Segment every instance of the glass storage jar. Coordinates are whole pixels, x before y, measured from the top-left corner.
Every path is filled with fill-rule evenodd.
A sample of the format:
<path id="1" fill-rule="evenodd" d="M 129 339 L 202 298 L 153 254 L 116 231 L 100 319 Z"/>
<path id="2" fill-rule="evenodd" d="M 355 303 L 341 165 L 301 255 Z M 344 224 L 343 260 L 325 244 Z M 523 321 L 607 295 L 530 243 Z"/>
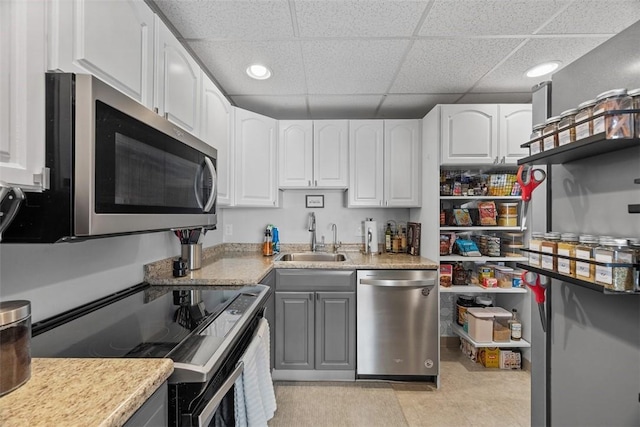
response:
<path id="1" fill-rule="evenodd" d="M 618 263 L 619 265 L 608 266 L 596 265 L 596 283 L 604 285 L 605 289 L 620 292 L 633 292 L 635 289 L 635 279 L 633 266 L 631 264 L 635 263 L 635 251 L 629 248 L 627 239 L 612 239 L 604 241 L 602 246 L 595 248 L 595 261 L 605 263 Z"/>
<path id="2" fill-rule="evenodd" d="M 594 133 L 598 133 L 605 132 L 606 139 L 632 139 L 634 134 L 633 129 L 633 115 L 630 113 L 617 113 L 615 114 L 606 114 L 600 117 L 594 118 Z M 632 98 L 627 95 L 626 89 L 616 89 L 610 91 L 604 92 L 596 97 L 596 104 L 594 108 L 594 115 L 609 111 L 620 110 L 630 110 L 632 107 Z"/>
<path id="3" fill-rule="evenodd" d="M 532 155 L 540 153 L 542 150 L 542 131 L 545 125 L 544 122 L 540 124 L 534 125 L 530 137 L 531 144 L 529 146 L 529 154 Z"/>
<path id="4" fill-rule="evenodd" d="M 574 125 L 575 121 L 575 116 L 579 109 L 570 109 L 561 113 L 560 120 L 558 123 L 558 146 L 565 145 L 576 141 L 576 130 Z"/>
<path id="5" fill-rule="evenodd" d="M 628 93 L 629 96 L 632 97 L 633 103 L 632 109 L 640 110 L 640 88 L 636 88 L 638 89 L 629 90 Z M 640 139 L 640 112 L 634 113 L 635 118 L 634 122 L 635 132 L 635 137 Z"/>
<path id="6" fill-rule="evenodd" d="M 591 118 L 593 114 L 593 108 L 597 100 L 593 99 L 579 104 L 578 107 L 578 111 L 575 116 L 574 121 L 576 124 L 575 128 L 576 132 L 576 140 L 584 139 L 594 134 L 593 129 L 593 122 Z"/>
<path id="7" fill-rule="evenodd" d="M 545 125 L 542 132 L 543 136 L 543 151 L 547 151 L 552 149 L 558 146 L 558 137 L 557 132 L 558 128 L 558 124 L 560 120 L 560 116 L 551 117 L 545 121 Z"/>
<path id="8" fill-rule="evenodd" d="M 544 239 L 541 243 L 540 247 L 543 254 L 541 256 L 541 268 L 553 271 L 557 271 L 557 257 L 555 256 L 557 253 L 557 246 L 560 239 L 560 233 L 556 232 L 548 232 L 544 234 Z"/>
<path id="9" fill-rule="evenodd" d="M 575 257 L 575 250 L 578 243 L 578 236 L 574 233 L 561 233 L 561 241 L 557 245 L 557 254 L 562 256 Z M 572 259 L 562 258 L 558 257 L 557 262 L 557 269 L 559 273 L 572 277 L 576 277 L 576 261 Z"/>
<path id="10" fill-rule="evenodd" d="M 595 261 L 594 249 L 598 246 L 598 238 L 593 235 L 579 235 L 579 243 L 576 247 L 576 258 L 588 261 Z M 586 262 L 576 261 L 576 278 L 586 281 L 593 282 L 595 281 L 595 265 L 591 262 Z"/>
<path id="11" fill-rule="evenodd" d="M 640 238 L 628 238 L 628 244 L 630 249 L 634 251 L 635 262 L 636 264 L 640 263 Z M 636 265 L 635 270 L 635 290 L 640 292 L 640 266 Z"/>
<path id="12" fill-rule="evenodd" d="M 532 232 L 531 237 L 529 243 L 529 250 L 537 252 L 529 252 L 529 264 L 536 267 L 541 267 L 541 258 L 539 253 L 541 249 L 541 244 L 544 239 L 544 234 L 546 233 L 540 232 Z"/>

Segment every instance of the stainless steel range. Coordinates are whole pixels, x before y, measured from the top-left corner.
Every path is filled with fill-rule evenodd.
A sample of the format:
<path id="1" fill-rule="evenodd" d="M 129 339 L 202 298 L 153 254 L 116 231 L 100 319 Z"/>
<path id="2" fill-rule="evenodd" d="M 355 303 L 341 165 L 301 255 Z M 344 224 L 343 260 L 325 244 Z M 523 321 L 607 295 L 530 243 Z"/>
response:
<path id="1" fill-rule="evenodd" d="M 33 325 L 32 353 L 33 357 L 120 357 L 171 358 L 174 362 L 174 371 L 169 380 L 169 423 L 173 426 L 233 425 L 233 384 L 242 371 L 242 356 L 252 340 L 264 311 L 270 288 L 263 285 L 248 286 L 236 291 L 208 290 L 170 291 L 150 301 L 145 302 L 153 293 L 148 285 L 139 285 Z"/>

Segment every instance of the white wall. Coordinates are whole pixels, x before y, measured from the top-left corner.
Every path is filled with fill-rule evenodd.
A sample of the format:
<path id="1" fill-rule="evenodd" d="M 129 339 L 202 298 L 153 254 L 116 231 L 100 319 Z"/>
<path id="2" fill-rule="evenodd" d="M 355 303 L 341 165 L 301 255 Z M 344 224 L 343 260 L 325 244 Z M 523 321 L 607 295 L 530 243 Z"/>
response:
<path id="1" fill-rule="evenodd" d="M 280 208 L 266 208 L 262 209 L 248 208 L 230 208 L 224 210 L 224 226 L 232 228 L 232 234 L 228 234 L 225 229 L 224 242 L 253 243 L 262 242 L 266 225 L 272 224 L 278 227 L 281 243 L 310 243 L 310 233 L 308 229 L 308 217 L 310 212 L 315 212 L 317 227 L 317 238 L 319 243 L 323 234 L 327 244 L 331 244 L 333 240 L 331 228 L 331 223 L 336 223 L 338 230 L 338 240 L 344 243 L 361 243 L 362 222 L 367 217 L 371 217 L 378 222 L 379 238 L 383 233 L 382 229 L 388 220 L 400 221 L 406 223 L 409 218 L 409 209 L 357 208 L 346 208 L 344 202 L 345 192 L 337 190 L 287 190 L 280 193 Z M 309 209 L 305 207 L 305 195 L 320 195 L 324 195 L 324 208 Z"/>
<path id="2" fill-rule="evenodd" d="M 170 231 L 163 232 L 106 238 L 74 243 L 42 244 L 0 244 L 0 301 L 23 299 L 31 301 L 32 322 L 42 320 L 70 309 L 142 282 L 143 278 L 143 265 L 155 261 L 178 255 L 180 251 L 179 241 Z M 217 229 L 206 234 L 203 246 L 207 247 L 221 242 L 222 233 Z"/>

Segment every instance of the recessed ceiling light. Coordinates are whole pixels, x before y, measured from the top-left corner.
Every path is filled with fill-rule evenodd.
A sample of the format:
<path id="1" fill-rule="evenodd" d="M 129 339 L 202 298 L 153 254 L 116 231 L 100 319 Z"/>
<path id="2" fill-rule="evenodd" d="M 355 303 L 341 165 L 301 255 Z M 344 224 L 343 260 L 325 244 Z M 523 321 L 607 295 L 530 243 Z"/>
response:
<path id="1" fill-rule="evenodd" d="M 559 61 L 550 61 L 535 66 L 526 71 L 525 75 L 528 77 L 537 77 L 545 75 L 550 73 L 556 70 L 560 66 L 561 62 Z"/>
<path id="2" fill-rule="evenodd" d="M 271 70 L 267 67 L 263 65 L 259 64 L 252 64 L 246 69 L 246 73 L 252 78 L 259 80 L 264 80 L 270 78 L 272 74 Z"/>

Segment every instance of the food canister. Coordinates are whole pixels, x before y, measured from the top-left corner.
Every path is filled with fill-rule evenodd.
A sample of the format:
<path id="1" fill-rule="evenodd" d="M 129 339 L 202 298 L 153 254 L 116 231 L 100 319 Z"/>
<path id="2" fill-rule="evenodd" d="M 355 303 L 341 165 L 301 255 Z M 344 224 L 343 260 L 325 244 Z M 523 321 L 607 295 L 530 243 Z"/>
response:
<path id="1" fill-rule="evenodd" d="M 532 155 L 540 153 L 542 150 L 542 131 L 545 125 L 542 123 L 533 126 L 532 132 L 530 137 L 529 154 Z"/>
<path id="2" fill-rule="evenodd" d="M 571 258 L 562 258 L 558 257 L 557 264 L 557 272 L 572 277 L 576 277 L 576 263 L 575 259 L 571 259 L 576 257 L 575 249 L 578 244 L 578 236 L 574 233 L 561 233 L 561 241 L 557 245 L 557 255 L 566 256 Z"/>
<path id="3" fill-rule="evenodd" d="M 558 146 L 558 133 L 557 135 L 558 128 L 558 124 L 560 120 L 560 116 L 549 117 L 545 122 L 545 125 L 542 132 L 543 136 L 543 150 L 545 151 L 550 150 Z"/>
<path id="4" fill-rule="evenodd" d="M 456 302 L 456 308 L 457 314 L 456 319 L 457 325 L 464 326 L 467 313 L 466 313 L 468 308 L 476 306 L 474 302 L 474 297 L 470 295 L 459 295 Z"/>
<path id="5" fill-rule="evenodd" d="M 0 397 L 18 388 L 30 379 L 31 369 L 30 341 L 31 337 L 31 313 L 30 302 L 25 300 L 17 300 L 0 302 Z"/>
<path id="6" fill-rule="evenodd" d="M 593 235 L 579 235 L 579 243 L 576 247 L 576 258 L 579 259 L 585 260 L 585 262 L 581 261 L 576 261 L 576 278 L 591 282 L 595 282 L 595 264 L 591 261 L 594 261 L 594 251 L 598 244 L 598 238 Z"/>
<path id="7" fill-rule="evenodd" d="M 561 113 L 561 117 L 558 123 L 558 146 L 565 145 L 576 141 L 576 132 L 574 124 L 575 122 L 575 116 L 579 109 L 570 109 Z"/>
<path id="8" fill-rule="evenodd" d="M 547 232 L 544 236 L 544 240 L 542 241 L 540 246 L 542 254 L 541 257 L 541 268 L 553 271 L 557 271 L 557 257 L 555 256 L 557 253 L 557 245 L 560 240 L 560 233 L 556 232 Z"/>
<path id="9" fill-rule="evenodd" d="M 518 214 L 518 202 L 503 202 L 497 204 L 498 215 L 505 216 L 514 216 Z"/>
<path id="10" fill-rule="evenodd" d="M 632 108 L 640 111 L 640 88 L 636 88 L 638 89 L 629 90 L 627 93 L 632 99 L 633 104 Z M 640 138 L 640 112 L 634 113 L 635 119 L 634 121 L 635 133 L 636 138 Z"/>
<path id="11" fill-rule="evenodd" d="M 504 216 L 500 216 L 497 218 L 497 222 L 498 226 L 507 227 L 516 227 L 518 222 L 518 216 L 516 215 L 508 215 Z"/>
<path id="12" fill-rule="evenodd" d="M 628 139 L 633 138 L 633 115 L 630 113 L 605 114 L 606 112 L 618 110 L 630 110 L 632 107 L 632 98 L 627 95 L 626 89 L 615 89 L 600 94 L 596 99 L 596 104 L 593 111 L 594 115 L 605 113 L 603 116 L 594 118 L 594 134 L 605 132 L 605 139 Z"/>
<path id="13" fill-rule="evenodd" d="M 607 289 L 620 292 L 633 292 L 635 287 L 635 278 L 633 266 L 635 262 L 635 251 L 629 248 L 627 239 L 610 239 L 602 242 L 594 251 L 595 257 L 595 261 L 601 263 L 612 263 L 615 265 L 596 265 L 596 273 L 595 282 L 601 284 Z"/>
<path id="14" fill-rule="evenodd" d="M 576 141 L 593 135 L 593 122 L 592 118 L 593 112 L 593 108 L 597 100 L 593 99 L 579 104 L 578 107 L 578 111 L 574 119 L 576 134 Z"/>

